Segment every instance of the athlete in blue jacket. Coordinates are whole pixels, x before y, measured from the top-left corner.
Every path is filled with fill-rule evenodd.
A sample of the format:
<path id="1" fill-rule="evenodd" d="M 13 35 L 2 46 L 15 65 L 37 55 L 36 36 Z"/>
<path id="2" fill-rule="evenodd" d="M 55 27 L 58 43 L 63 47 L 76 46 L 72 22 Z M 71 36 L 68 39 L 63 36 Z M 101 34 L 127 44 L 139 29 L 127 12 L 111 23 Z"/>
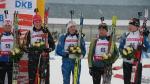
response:
<path id="1" fill-rule="evenodd" d="M 61 36 L 60 36 L 56 50 L 56 54 L 60 55 L 61 57 L 62 55 L 62 68 L 63 80 L 63 84 L 70 84 L 70 79 L 71 71 L 73 75 L 75 61 L 76 55 L 77 54 L 71 54 L 68 49 L 70 46 L 77 46 L 78 41 L 78 37 L 79 37 L 77 33 L 77 29 L 76 24 L 74 21 L 70 21 L 67 26 L 67 33 Z M 80 43 L 81 44 L 80 48 L 81 50 L 81 54 L 80 58 L 83 58 L 86 52 L 84 39 L 82 37 Z M 78 84 L 79 84 L 80 74 L 81 68 L 81 64 L 79 67 L 80 69 L 78 77 Z"/>

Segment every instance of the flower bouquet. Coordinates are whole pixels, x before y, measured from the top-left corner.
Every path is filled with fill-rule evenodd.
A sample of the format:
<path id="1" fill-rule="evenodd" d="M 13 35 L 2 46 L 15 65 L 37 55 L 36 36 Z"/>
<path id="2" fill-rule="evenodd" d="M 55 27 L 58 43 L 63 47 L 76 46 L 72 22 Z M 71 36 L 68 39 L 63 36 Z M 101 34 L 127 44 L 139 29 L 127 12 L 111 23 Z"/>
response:
<path id="1" fill-rule="evenodd" d="M 45 48 L 45 42 L 41 42 L 43 41 L 39 42 L 33 42 L 35 43 L 31 44 L 31 47 L 29 49 L 30 52 L 42 52 Z"/>
<path id="2" fill-rule="evenodd" d="M 69 53 L 72 54 L 79 54 L 80 55 L 81 54 L 81 50 L 79 46 L 77 46 L 71 45 L 73 46 L 69 46 L 68 49 Z"/>
<path id="3" fill-rule="evenodd" d="M 111 61 L 111 54 L 109 53 L 104 53 L 102 56 L 102 61 L 106 63 L 112 62 Z"/>
<path id="4" fill-rule="evenodd" d="M 123 49 L 121 55 L 122 53 L 122 58 L 131 59 L 137 60 L 135 59 L 137 59 L 134 54 L 135 51 L 133 47 L 127 47 Z"/>
<path id="5" fill-rule="evenodd" d="M 18 48 L 15 48 L 11 50 L 10 53 L 11 53 L 10 57 L 10 61 L 18 62 L 21 58 L 23 55 L 23 51 L 22 50 Z"/>
<path id="6" fill-rule="evenodd" d="M 118 56 L 117 55 L 113 56 L 113 54 L 109 53 L 104 53 L 102 56 L 102 61 L 106 63 L 107 64 L 111 64 L 115 62 L 117 60 Z"/>
<path id="7" fill-rule="evenodd" d="M 68 51 L 70 55 L 69 54 L 69 58 L 74 59 L 82 57 L 81 56 L 81 50 L 79 46 L 72 45 L 68 47 Z"/>

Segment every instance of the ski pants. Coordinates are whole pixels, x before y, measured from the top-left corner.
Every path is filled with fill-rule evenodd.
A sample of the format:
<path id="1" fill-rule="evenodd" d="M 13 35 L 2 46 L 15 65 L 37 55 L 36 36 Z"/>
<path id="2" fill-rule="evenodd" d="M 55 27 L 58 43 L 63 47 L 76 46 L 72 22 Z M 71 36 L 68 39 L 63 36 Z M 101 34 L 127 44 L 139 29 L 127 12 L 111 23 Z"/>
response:
<path id="1" fill-rule="evenodd" d="M 40 54 L 39 52 L 38 54 L 32 53 L 34 54 L 30 53 L 28 55 L 29 60 L 28 63 L 28 68 L 29 80 L 29 84 L 34 84 L 37 70 L 39 60 Z M 43 64 L 43 60 L 41 59 L 43 59 L 41 56 L 40 65 L 39 71 L 40 77 L 40 78 L 43 77 L 43 73 L 44 73 L 43 69 L 43 65 L 46 65 L 46 70 L 47 68 L 46 73 L 46 79 L 45 77 L 46 81 L 45 79 L 45 84 L 49 84 L 49 62 L 49 58 L 48 61 L 45 62 L 48 62 L 47 64 Z"/>
<path id="2" fill-rule="evenodd" d="M 5 78 L 7 72 L 8 80 L 8 84 L 12 84 L 12 79 L 13 67 L 13 63 L 11 62 L 0 62 L 0 84 L 5 84 L 4 81 L 5 83 Z"/>
<path id="3" fill-rule="evenodd" d="M 96 67 L 92 69 L 93 71 L 92 72 L 93 84 L 101 84 L 101 77 L 103 77 L 103 81 L 102 84 L 111 84 L 112 68 L 112 65 L 109 65 L 104 68 L 96 68 Z"/>
<path id="4" fill-rule="evenodd" d="M 63 84 L 70 84 L 70 75 L 71 75 L 71 73 L 74 74 L 74 64 L 75 64 L 75 60 L 69 59 L 69 58 L 63 58 L 63 60 L 62 60 L 62 66 L 61 69 L 62 69 L 62 75 L 63 75 Z M 79 65 L 79 74 L 78 74 L 78 81 L 77 81 L 77 84 L 80 84 L 79 80 L 80 80 L 81 64 Z M 73 75 L 72 76 L 73 76 Z M 73 78 L 73 77 L 72 78 Z"/>
<path id="5" fill-rule="evenodd" d="M 132 66 L 132 64 L 127 62 L 123 62 L 123 72 L 124 76 L 123 74 L 124 80 L 124 84 L 131 84 L 130 80 L 131 82 L 131 78 Z M 134 84 L 141 84 L 142 74 L 142 63 L 139 63 L 138 66 L 137 77 L 136 75 L 137 79 L 136 77 L 136 83 Z"/>

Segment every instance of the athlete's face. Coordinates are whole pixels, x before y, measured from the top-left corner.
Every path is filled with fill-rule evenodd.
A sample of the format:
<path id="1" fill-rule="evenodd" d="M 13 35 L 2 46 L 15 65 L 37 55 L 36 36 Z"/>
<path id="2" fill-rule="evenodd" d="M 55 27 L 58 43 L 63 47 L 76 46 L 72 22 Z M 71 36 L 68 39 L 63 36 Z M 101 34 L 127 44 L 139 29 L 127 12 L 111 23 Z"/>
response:
<path id="1" fill-rule="evenodd" d="M 12 26 L 10 25 L 4 25 L 3 27 L 5 32 L 11 32 Z"/>
<path id="2" fill-rule="evenodd" d="M 76 31 L 76 26 L 72 25 L 74 26 L 71 26 L 69 29 L 68 27 L 68 32 L 71 34 L 75 34 L 77 30 Z"/>
<path id="3" fill-rule="evenodd" d="M 42 25 L 42 21 L 35 21 L 34 24 L 35 27 L 38 31 L 40 29 Z"/>
<path id="4" fill-rule="evenodd" d="M 107 36 L 107 30 L 102 28 L 99 28 L 99 35 L 102 36 Z"/>
<path id="5" fill-rule="evenodd" d="M 137 31 L 138 29 L 138 27 L 133 25 L 129 24 L 128 29 L 128 31 L 133 32 Z"/>

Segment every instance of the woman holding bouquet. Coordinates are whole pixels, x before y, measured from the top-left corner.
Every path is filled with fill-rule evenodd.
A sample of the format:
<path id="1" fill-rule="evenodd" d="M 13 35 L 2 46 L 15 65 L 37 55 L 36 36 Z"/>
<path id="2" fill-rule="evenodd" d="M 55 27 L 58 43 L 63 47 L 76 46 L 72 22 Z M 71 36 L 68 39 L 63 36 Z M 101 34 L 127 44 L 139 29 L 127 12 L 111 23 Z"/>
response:
<path id="1" fill-rule="evenodd" d="M 40 62 L 40 74 L 39 72 L 41 79 L 44 76 L 43 73 L 46 74 L 46 80 L 45 79 L 46 83 L 47 84 L 49 84 L 49 52 L 54 50 L 55 46 L 55 44 L 51 35 L 47 28 L 43 28 L 42 25 L 42 19 L 40 15 L 36 14 L 33 18 L 33 22 L 34 26 L 32 31 L 29 33 L 30 35 L 29 34 L 30 38 L 28 40 L 28 46 L 29 44 L 27 51 L 28 49 L 28 56 L 29 60 L 28 65 L 29 81 L 29 84 L 34 84 L 36 75 L 37 68 L 39 64 L 39 60 Z M 45 57 L 47 58 L 46 61 L 47 63 L 45 64 L 47 65 L 43 64 L 42 63 L 46 62 L 41 60 L 42 59 Z M 47 70 L 46 69 L 46 73 L 45 72 L 43 68 L 46 68 L 42 66 L 45 66 L 46 66 Z M 41 59 L 40 59 L 40 55 L 41 55 Z"/>
<path id="2" fill-rule="evenodd" d="M 89 72 L 93 79 L 93 84 L 100 84 L 101 82 L 101 77 L 103 77 L 103 83 L 101 84 L 109 84 L 111 83 L 112 67 L 112 63 L 114 63 L 114 60 L 116 60 L 118 57 L 118 52 L 116 46 L 117 45 L 114 45 L 115 47 L 114 51 L 111 53 L 109 53 L 110 45 L 111 40 L 110 42 L 111 37 L 109 36 L 108 35 L 108 29 L 107 24 L 103 23 L 101 23 L 98 28 L 99 33 L 99 37 L 98 38 L 93 40 L 90 45 L 88 57 L 89 71 Z M 114 57 L 115 59 L 113 59 L 110 57 Z"/>
<path id="3" fill-rule="evenodd" d="M 62 70 L 63 80 L 63 84 L 70 84 L 70 77 L 71 73 L 74 74 L 75 59 L 78 57 L 81 59 L 85 54 L 86 53 L 85 48 L 85 43 L 83 38 L 81 38 L 80 44 L 82 45 L 79 47 L 77 47 L 79 35 L 78 36 L 77 26 L 75 22 L 73 21 L 69 21 L 69 23 L 67 25 L 67 33 L 61 36 L 60 36 L 56 50 L 56 53 L 61 56 L 62 56 Z M 79 81 L 80 77 L 81 65 L 79 65 L 79 74 L 77 78 L 78 78 L 77 84 L 81 83 Z"/>
<path id="4" fill-rule="evenodd" d="M 135 18 L 131 18 L 130 22 L 129 20 L 128 32 L 124 33 L 121 37 L 120 42 L 119 50 L 123 58 L 123 68 L 124 84 L 131 84 L 131 75 L 133 63 L 138 61 L 139 60 L 139 56 L 138 56 L 134 53 L 137 51 L 142 52 L 140 51 L 146 50 L 150 47 L 149 45 L 148 38 L 145 34 L 144 37 L 144 45 L 145 46 L 141 45 L 141 41 L 142 41 L 140 37 L 141 37 L 140 31 L 139 30 L 140 26 L 140 22 L 139 19 Z M 141 61 L 138 65 L 138 77 L 137 77 L 138 79 L 136 84 L 141 84 L 142 70 L 142 64 Z"/>

